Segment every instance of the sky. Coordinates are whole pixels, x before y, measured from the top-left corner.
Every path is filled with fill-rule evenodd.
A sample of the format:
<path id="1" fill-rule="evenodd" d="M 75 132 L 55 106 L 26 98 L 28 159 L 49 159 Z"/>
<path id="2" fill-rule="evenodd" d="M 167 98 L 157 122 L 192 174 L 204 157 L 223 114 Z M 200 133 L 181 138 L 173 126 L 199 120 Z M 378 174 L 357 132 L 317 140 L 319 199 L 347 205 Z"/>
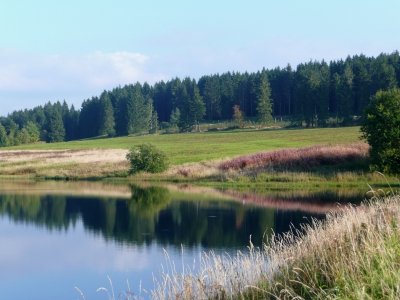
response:
<path id="1" fill-rule="evenodd" d="M 65 1 L 43 0 L 1 0 L 0 8 L 0 117 L 15 110 L 28 109 L 50 102 L 65 101 L 79 109 L 84 99 L 99 95 L 104 90 L 137 82 L 153 84 L 162 80 L 166 81 L 175 77 L 183 78 L 187 76 L 197 79 L 202 76 L 230 71 L 253 72 L 266 68 L 285 67 L 289 62 L 294 68 L 300 63 L 316 60 L 332 61 L 363 53 L 369 57 L 400 50 L 400 23 L 398 19 L 400 1 L 396 0 L 279 0 L 241 0 L 204 0 L 200 1 L 184 0 L 73 0 Z"/>

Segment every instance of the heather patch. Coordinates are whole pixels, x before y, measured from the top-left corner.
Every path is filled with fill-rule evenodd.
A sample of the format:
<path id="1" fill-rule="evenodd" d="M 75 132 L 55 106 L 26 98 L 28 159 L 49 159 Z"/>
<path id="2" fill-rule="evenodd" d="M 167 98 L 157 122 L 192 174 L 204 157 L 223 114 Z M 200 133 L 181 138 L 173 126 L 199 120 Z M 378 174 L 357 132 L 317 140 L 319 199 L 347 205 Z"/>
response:
<path id="1" fill-rule="evenodd" d="M 322 166 L 333 165 L 361 159 L 368 157 L 369 146 L 364 143 L 353 143 L 355 144 L 335 145 L 318 145 L 302 148 L 289 148 L 271 151 L 260 152 L 253 154 L 240 156 L 224 162 L 219 165 L 219 169 L 223 171 L 234 170 L 242 170 L 249 167 L 265 167 L 278 166 L 281 168 L 288 170 L 309 170 L 312 168 Z"/>

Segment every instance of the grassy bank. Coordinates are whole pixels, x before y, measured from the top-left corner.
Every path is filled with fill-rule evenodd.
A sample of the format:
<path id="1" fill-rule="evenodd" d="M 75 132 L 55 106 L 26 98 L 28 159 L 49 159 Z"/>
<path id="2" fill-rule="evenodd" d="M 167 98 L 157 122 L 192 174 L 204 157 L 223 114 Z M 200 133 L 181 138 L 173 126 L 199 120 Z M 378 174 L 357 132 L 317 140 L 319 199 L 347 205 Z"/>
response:
<path id="1" fill-rule="evenodd" d="M 262 185 L 277 186 L 343 186 L 366 185 L 366 183 L 385 184 L 387 180 L 378 175 L 370 173 L 368 168 L 367 145 L 359 142 L 359 132 L 357 127 L 341 128 L 269 130 L 243 130 L 224 132 L 211 132 L 180 134 L 169 134 L 86 140 L 63 143 L 25 145 L 20 147 L 4 148 L 0 152 L 0 176 L 8 176 L 53 179 L 92 179 L 117 178 L 130 181 L 158 181 L 189 182 L 203 185 L 222 186 L 255 186 Z M 125 158 L 128 147 L 149 141 L 166 152 L 171 161 L 172 165 L 168 171 L 161 174 L 140 174 L 128 177 L 129 165 Z M 395 184 L 395 179 L 390 179 L 391 183 Z"/>
<path id="2" fill-rule="evenodd" d="M 153 299 L 400 299 L 400 226 L 400 197 L 396 195 L 384 198 L 376 198 L 358 207 L 346 207 L 337 212 L 328 214 L 325 222 L 314 221 L 310 224 L 281 236 L 275 236 L 260 249 L 250 243 L 249 253 L 238 253 L 233 257 L 216 255 L 212 252 L 203 256 L 200 268 L 197 272 L 191 271 L 189 267 L 180 274 L 173 268 L 162 271 L 155 283 L 155 289 L 149 293 Z"/>
<path id="3" fill-rule="evenodd" d="M 169 156 L 173 165 L 232 157 L 261 151 L 285 148 L 296 148 L 319 144 L 341 144 L 357 142 L 360 136 L 359 127 L 344 127 L 340 128 L 293 129 L 269 130 L 242 130 L 211 132 L 153 135 L 95 139 L 48 144 L 44 143 L 22 145 L 15 147 L 1 148 L 1 150 L 55 150 L 96 149 L 127 149 L 135 145 L 143 143 L 151 143 L 155 145 L 166 152 Z"/>

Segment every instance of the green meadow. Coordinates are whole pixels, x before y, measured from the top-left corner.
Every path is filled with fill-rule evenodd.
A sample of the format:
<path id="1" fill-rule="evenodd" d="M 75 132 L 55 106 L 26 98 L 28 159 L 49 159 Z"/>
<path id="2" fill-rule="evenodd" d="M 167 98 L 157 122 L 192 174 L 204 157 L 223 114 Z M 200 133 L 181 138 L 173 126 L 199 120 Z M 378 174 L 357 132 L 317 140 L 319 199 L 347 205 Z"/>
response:
<path id="1" fill-rule="evenodd" d="M 338 144 L 353 143 L 359 141 L 360 134 L 359 127 L 342 127 L 340 128 L 291 129 L 246 130 L 171 134 L 162 134 L 133 136 L 110 138 L 100 138 L 58 143 L 45 143 L 27 144 L 19 146 L 0 148 L 3 150 L 50 150 L 73 149 L 92 149 L 96 148 L 127 149 L 135 145 L 143 143 L 151 143 L 163 150 L 169 155 L 172 164 L 179 164 L 232 157 L 267 150 L 272 150 L 284 148 L 296 148 L 320 144 Z"/>

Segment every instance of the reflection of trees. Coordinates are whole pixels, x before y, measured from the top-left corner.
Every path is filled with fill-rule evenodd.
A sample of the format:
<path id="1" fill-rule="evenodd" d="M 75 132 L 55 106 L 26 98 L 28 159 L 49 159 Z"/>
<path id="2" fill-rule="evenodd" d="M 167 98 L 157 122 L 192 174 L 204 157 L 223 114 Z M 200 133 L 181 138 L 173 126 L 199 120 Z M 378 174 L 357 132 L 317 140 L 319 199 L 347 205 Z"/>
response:
<path id="1" fill-rule="evenodd" d="M 132 185 L 131 188 L 132 195 L 130 200 L 128 202 L 129 209 L 136 213 L 138 212 L 142 215 L 154 215 L 167 206 L 171 199 L 170 193 L 168 189 L 163 187 L 159 187 L 153 186 L 145 188 L 136 185 Z"/>
<path id="2" fill-rule="evenodd" d="M 269 228 L 278 233 L 287 231 L 291 222 L 295 227 L 307 221 L 304 217 L 323 216 L 297 211 L 281 211 L 268 207 L 256 207 L 252 205 L 244 205 L 238 201 L 196 199 L 190 194 L 184 194 L 184 200 L 174 200 L 170 191 L 162 187 L 147 187 L 131 186 L 132 196 L 129 200 L 98 198 L 86 198 L 63 196 L 33 196 L 25 194 L 19 195 L 0 195 L 0 215 L 6 215 L 15 222 L 31 223 L 51 229 L 63 230 L 75 225 L 77 220 L 81 219 L 86 230 L 102 236 L 109 241 L 139 245 L 148 244 L 155 240 L 159 243 L 165 245 L 181 245 L 192 246 L 201 245 L 212 248 L 221 247 L 240 247 L 248 245 L 250 234 L 254 244 L 261 244 L 265 230 Z M 256 198 L 253 193 L 245 193 L 247 201 L 257 201 L 262 199 L 264 203 L 272 203 L 276 196 Z M 304 194 L 304 198 L 310 203 L 311 199 Z M 243 193 L 234 196 L 243 197 Z"/>
<path id="3" fill-rule="evenodd" d="M 66 206 L 66 201 L 65 197 L 53 196 L 46 196 L 42 197 L 34 195 L 2 195 L 0 198 L 0 213 L 8 215 L 13 221 L 28 223 L 34 223 L 38 225 L 43 225 L 50 229 L 60 229 L 64 228 L 67 229 L 71 221 L 75 223 L 76 218 L 71 218 L 65 214 Z"/>

